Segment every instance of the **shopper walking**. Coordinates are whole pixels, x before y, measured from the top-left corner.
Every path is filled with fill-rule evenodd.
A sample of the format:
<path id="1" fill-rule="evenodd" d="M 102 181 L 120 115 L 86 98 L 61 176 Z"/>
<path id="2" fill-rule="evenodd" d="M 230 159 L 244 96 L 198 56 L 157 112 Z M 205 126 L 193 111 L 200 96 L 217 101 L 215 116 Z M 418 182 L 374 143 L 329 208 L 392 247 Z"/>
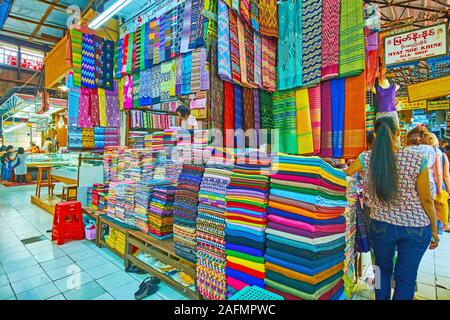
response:
<path id="1" fill-rule="evenodd" d="M 20 184 L 26 184 L 27 165 L 26 161 L 27 155 L 25 152 L 24 148 L 20 147 L 19 146 L 14 166 L 14 171 L 16 178 L 16 182 Z"/>
<path id="2" fill-rule="evenodd" d="M 377 266 L 376 271 L 376 284 L 375 292 L 377 300 L 389 300 L 391 296 L 391 279 L 393 274 L 396 283 L 393 300 L 413 300 L 418 267 L 427 248 L 434 249 L 438 246 L 439 238 L 437 233 L 435 208 L 430 189 L 429 176 L 427 163 L 422 154 L 398 147 L 399 128 L 393 119 L 389 117 L 383 117 L 376 120 L 375 125 L 375 137 L 372 150 L 361 153 L 351 167 L 346 170 L 347 175 L 351 176 L 362 171 L 368 203 L 371 209 L 370 238 L 374 253 Z M 397 249 L 398 256 L 394 271 L 394 254 Z"/>
<path id="3" fill-rule="evenodd" d="M 8 152 L 3 155 L 2 160 L 2 182 L 4 185 L 8 185 L 14 166 L 13 168 L 14 162 L 15 160 L 14 155 L 12 152 Z"/>

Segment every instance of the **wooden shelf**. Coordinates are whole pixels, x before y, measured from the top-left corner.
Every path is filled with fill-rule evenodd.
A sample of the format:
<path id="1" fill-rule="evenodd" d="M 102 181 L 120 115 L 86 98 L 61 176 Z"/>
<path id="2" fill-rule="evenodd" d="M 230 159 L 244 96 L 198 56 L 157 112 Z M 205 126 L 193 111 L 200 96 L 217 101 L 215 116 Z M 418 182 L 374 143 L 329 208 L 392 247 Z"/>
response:
<path id="1" fill-rule="evenodd" d="M 137 110 L 147 112 L 158 113 L 162 113 L 170 115 L 177 116 L 177 113 L 173 111 L 163 110 L 149 108 L 141 107 L 136 107 L 132 109 L 126 109 L 127 113 L 128 111 Z"/>
<path id="2" fill-rule="evenodd" d="M 151 132 L 155 132 L 159 131 L 163 132 L 165 129 L 149 128 L 130 128 L 129 131 L 134 131 Z"/>

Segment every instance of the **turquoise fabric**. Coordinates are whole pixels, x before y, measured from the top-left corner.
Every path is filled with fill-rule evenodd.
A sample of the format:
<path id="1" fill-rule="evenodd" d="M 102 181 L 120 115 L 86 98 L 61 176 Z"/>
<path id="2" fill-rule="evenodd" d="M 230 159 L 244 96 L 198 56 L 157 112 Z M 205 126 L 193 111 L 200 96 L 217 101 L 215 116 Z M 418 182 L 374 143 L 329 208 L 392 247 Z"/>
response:
<path id="1" fill-rule="evenodd" d="M 306 250 L 308 251 L 317 252 L 329 250 L 333 250 L 335 248 L 340 246 L 345 245 L 345 238 L 340 238 L 338 239 L 325 244 L 313 245 L 284 238 L 275 235 L 267 234 L 267 239 L 269 239 L 275 242 Z"/>

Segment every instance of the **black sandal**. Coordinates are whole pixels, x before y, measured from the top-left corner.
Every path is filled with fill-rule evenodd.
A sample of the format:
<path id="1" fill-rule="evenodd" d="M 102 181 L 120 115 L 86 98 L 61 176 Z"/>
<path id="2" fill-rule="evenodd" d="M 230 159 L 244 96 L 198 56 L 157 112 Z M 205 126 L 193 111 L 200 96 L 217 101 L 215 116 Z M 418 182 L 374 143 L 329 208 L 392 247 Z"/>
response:
<path id="1" fill-rule="evenodd" d="M 135 298 L 136 300 L 140 300 L 152 295 L 157 292 L 158 288 L 158 286 L 150 281 L 144 282 L 146 281 L 142 282 L 138 290 L 135 294 Z"/>
<path id="2" fill-rule="evenodd" d="M 141 269 L 136 266 L 132 265 L 133 266 L 130 266 L 126 268 L 125 267 L 125 272 L 130 273 L 143 274 L 147 273 L 145 271 Z"/>
<path id="3" fill-rule="evenodd" d="M 145 278 L 141 283 L 139 286 L 139 288 L 140 288 L 146 284 L 146 283 L 150 283 L 156 285 L 160 283 L 160 279 L 156 277 L 152 276 Z"/>

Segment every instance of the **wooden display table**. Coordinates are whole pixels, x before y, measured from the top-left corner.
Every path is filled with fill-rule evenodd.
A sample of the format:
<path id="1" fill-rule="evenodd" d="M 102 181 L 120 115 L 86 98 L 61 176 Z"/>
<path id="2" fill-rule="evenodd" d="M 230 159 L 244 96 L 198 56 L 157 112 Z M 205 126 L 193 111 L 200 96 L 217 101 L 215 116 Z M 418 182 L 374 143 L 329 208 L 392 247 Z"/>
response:
<path id="1" fill-rule="evenodd" d="M 140 231 L 129 230 L 128 232 L 126 249 L 125 266 L 128 267 L 131 263 L 162 280 L 164 282 L 172 286 L 178 290 L 184 293 L 193 299 L 200 300 L 201 296 L 199 293 L 191 290 L 176 281 L 167 275 L 162 273 L 143 262 L 132 255 L 132 246 L 136 247 L 139 249 L 164 263 L 172 266 L 178 270 L 184 272 L 194 279 L 196 279 L 196 265 L 193 263 L 177 256 L 173 247 L 173 239 L 163 240 L 159 240 Z"/>
<path id="2" fill-rule="evenodd" d="M 124 225 L 126 224 L 116 221 L 105 214 L 98 214 L 98 218 L 96 243 L 98 247 L 105 247 L 112 251 L 124 260 L 126 260 L 126 256 L 114 248 L 110 247 L 102 237 L 102 233 L 103 225 L 107 225 L 109 227 L 117 230 L 124 234 L 126 239 L 125 245 L 127 248 L 127 242 L 129 231 L 132 229 Z"/>

